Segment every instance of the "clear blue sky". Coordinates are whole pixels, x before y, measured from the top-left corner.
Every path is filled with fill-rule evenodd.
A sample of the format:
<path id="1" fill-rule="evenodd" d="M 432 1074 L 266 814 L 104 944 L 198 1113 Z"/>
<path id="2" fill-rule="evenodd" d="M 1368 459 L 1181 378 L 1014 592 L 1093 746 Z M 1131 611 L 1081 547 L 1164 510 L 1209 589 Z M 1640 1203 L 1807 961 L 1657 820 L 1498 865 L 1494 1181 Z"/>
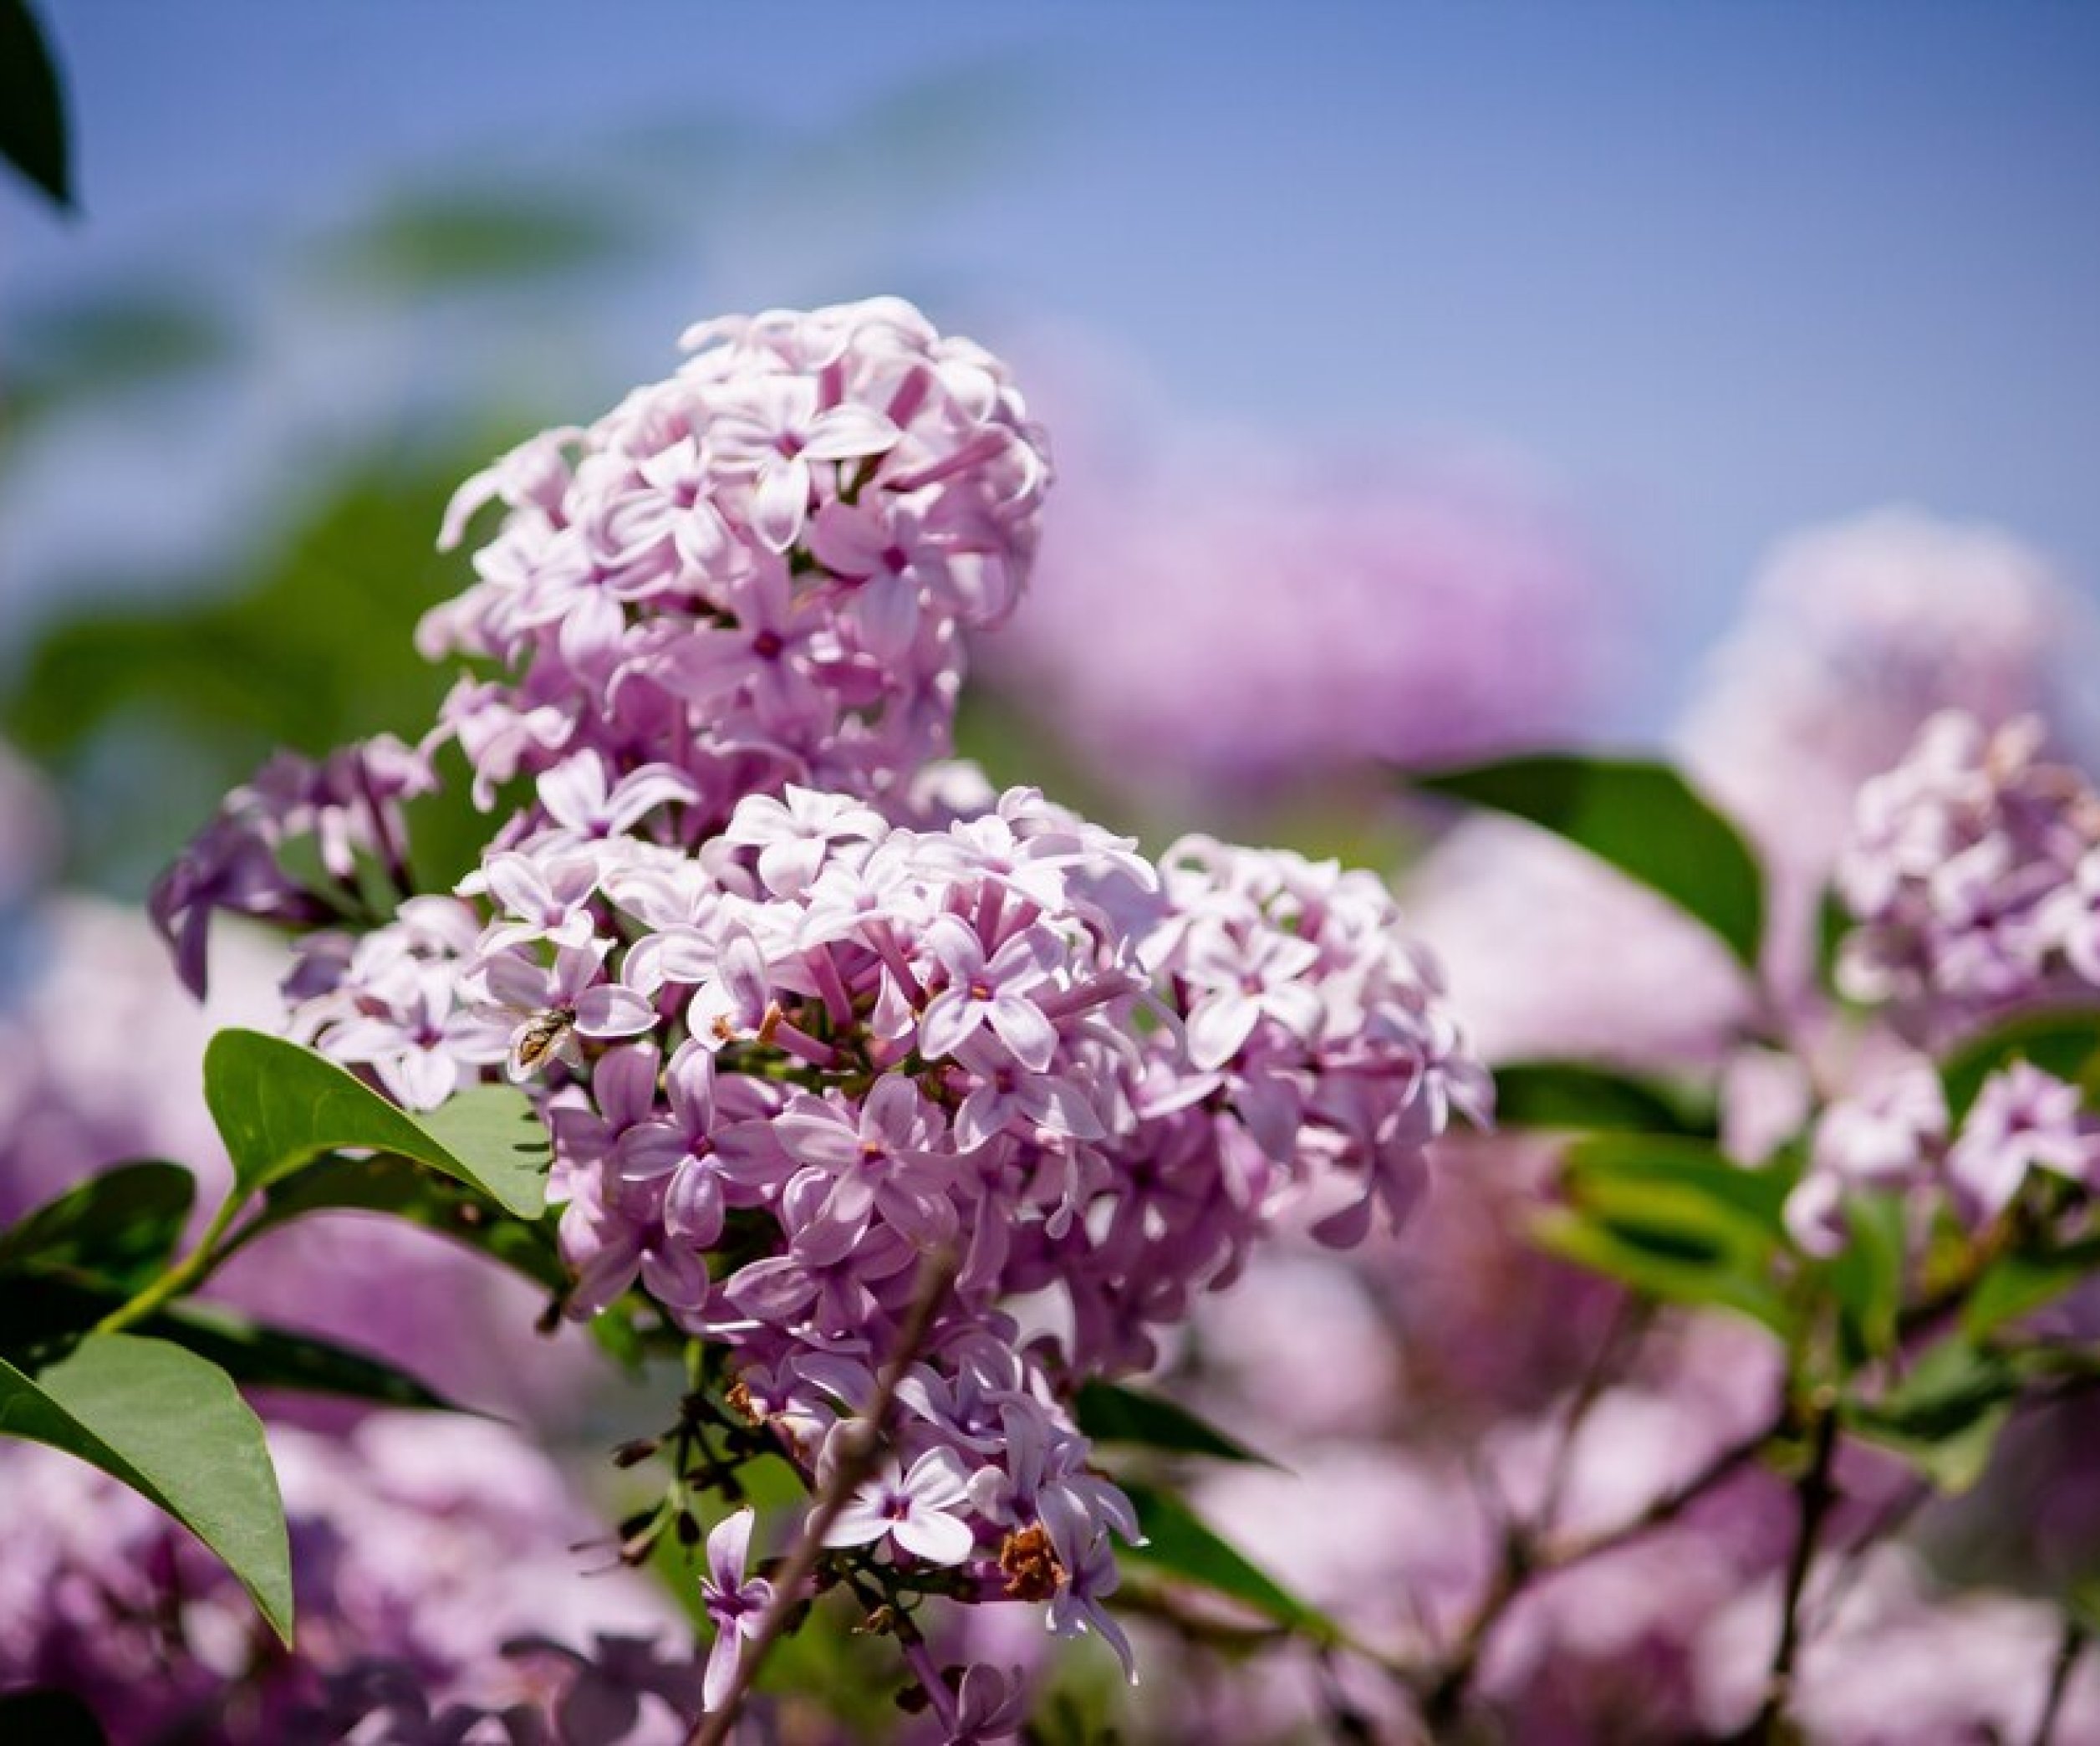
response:
<path id="1" fill-rule="evenodd" d="M 1129 3 L 436 5 L 400 0 L 43 1 L 76 102 L 85 222 L 61 225 L 12 189 L 0 193 L 0 309 L 188 252 L 237 272 L 239 237 L 351 206 L 382 185 L 467 162 L 558 180 L 623 136 L 631 165 L 655 128 L 697 135 L 739 118 L 743 151 L 785 156 L 884 100 L 928 126 L 872 162 L 812 156 L 808 170 L 867 216 L 813 232 L 788 161 L 762 197 L 718 156 L 666 151 L 658 168 L 694 214 L 691 251 L 669 253 L 609 347 L 629 375 L 656 370 L 696 285 L 731 304 L 864 294 L 883 273 L 958 304 L 976 331 L 1053 319 L 1104 335 L 1195 416 L 1263 421 L 1311 435 L 1488 441 L 1535 459 L 1655 587 L 1656 621 L 1619 726 L 1654 730 L 1765 545 L 1800 523 L 1894 500 L 2001 520 L 2091 581 L 2100 577 L 2100 8 L 2072 0 L 1653 0 L 1294 5 Z"/>

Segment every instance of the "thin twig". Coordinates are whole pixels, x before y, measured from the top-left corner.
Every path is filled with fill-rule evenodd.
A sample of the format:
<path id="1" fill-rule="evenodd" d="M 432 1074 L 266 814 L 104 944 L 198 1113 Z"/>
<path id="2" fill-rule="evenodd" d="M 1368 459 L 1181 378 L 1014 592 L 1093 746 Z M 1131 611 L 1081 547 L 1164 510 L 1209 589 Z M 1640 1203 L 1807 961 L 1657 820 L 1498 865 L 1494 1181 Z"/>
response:
<path id="1" fill-rule="evenodd" d="M 1542 1548 L 1521 1549 L 1513 1557 L 1509 1542 L 1490 1590 L 1439 1665 L 1418 1671 L 1412 1682 L 1421 1692 L 1425 1718 L 1433 1729 L 1449 1723 L 1456 1715 L 1492 1632 L 1511 1606 L 1526 1592 L 1532 1582 L 1617 1549 L 1668 1524 L 1754 1459 L 1786 1426 L 1783 1418 L 1718 1451 L 1707 1463 L 1677 1486 L 1657 1496 L 1640 1513 L 1611 1528 Z"/>
<path id="2" fill-rule="evenodd" d="M 687 1746 L 725 1746 L 746 1698 L 803 1600 L 803 1591 L 825 1551 L 825 1539 L 854 1494 L 875 1469 L 886 1438 L 900 1384 L 925 1345 L 938 1310 L 957 1274 L 959 1262 L 951 1249 L 930 1253 L 921 1267 L 915 1293 L 864 1416 L 836 1432 L 840 1452 L 797 1542 L 774 1577 L 775 1594 L 758 1631 L 740 1660 L 735 1679 L 721 1707 L 701 1718 L 688 1737 Z"/>
<path id="3" fill-rule="evenodd" d="M 1573 1473 L 1575 1452 L 1590 1415 L 1645 1333 L 1652 1317 L 1650 1307 L 1629 1295 L 1618 1304 L 1607 1332 L 1570 1400 L 1534 1518 L 1534 1530 L 1540 1536 L 1552 1531 Z"/>
<path id="4" fill-rule="evenodd" d="M 2052 1669 L 2045 1700 L 2030 1746 L 2051 1746 L 2075 1667 L 2088 1640 L 2085 1628 L 2076 1617 L 2067 1614 Z"/>
<path id="5" fill-rule="evenodd" d="M 1761 1709 L 1750 1733 L 1752 1738 L 1776 1743 L 1789 1702 L 1802 1637 L 1802 1601 L 1822 1526 L 1836 1494 L 1832 1478 L 1837 1442 L 1837 1414 L 1827 1406 L 1815 1417 L 1812 1457 L 1797 1485 L 1800 1527 L 1786 1576 L 1779 1638 Z"/>

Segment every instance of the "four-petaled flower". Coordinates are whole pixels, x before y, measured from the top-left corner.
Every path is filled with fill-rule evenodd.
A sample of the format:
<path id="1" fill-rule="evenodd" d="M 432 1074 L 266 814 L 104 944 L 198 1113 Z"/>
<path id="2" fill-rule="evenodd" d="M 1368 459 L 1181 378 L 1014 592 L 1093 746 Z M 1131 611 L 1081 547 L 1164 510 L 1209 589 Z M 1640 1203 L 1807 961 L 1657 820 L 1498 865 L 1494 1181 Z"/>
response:
<path id="1" fill-rule="evenodd" d="M 774 1599 L 773 1585 L 763 1576 L 746 1580 L 744 1573 L 756 1513 L 746 1507 L 723 1519 L 707 1535 L 708 1574 L 701 1579 L 701 1591 L 706 1611 L 716 1626 L 716 1637 L 706 1668 L 702 1702 L 708 1713 L 719 1710 L 728 1699 L 747 1644 L 757 1637 Z"/>

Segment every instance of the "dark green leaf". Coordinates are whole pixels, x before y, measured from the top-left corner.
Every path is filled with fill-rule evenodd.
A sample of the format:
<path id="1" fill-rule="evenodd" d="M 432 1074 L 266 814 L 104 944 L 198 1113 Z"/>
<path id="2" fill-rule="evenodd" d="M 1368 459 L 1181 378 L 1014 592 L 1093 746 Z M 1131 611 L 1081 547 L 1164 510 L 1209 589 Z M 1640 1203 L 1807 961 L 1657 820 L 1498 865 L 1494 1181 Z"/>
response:
<path id="1" fill-rule="evenodd" d="M 33 1689 L 0 1694 L 0 1740 L 24 1743 L 24 1746 L 107 1746 L 107 1738 L 95 1714 L 83 1700 L 70 1692 L 55 1689 Z"/>
<path id="2" fill-rule="evenodd" d="M 551 1290 L 561 1289 L 568 1278 L 546 1227 L 502 1212 L 475 1191 L 421 1168 L 402 1158 L 382 1154 L 367 1157 L 327 1156 L 268 1187 L 260 1212 L 239 1233 L 241 1246 L 300 1217 L 335 1211 L 364 1211 L 406 1220 L 482 1253 Z"/>
<path id="3" fill-rule="evenodd" d="M 288 1534 L 278 1488 L 260 1424 L 226 1375 L 214 1366 L 167 1341 L 126 1335 L 89 1335 L 62 1359 L 32 1376 L 0 1360 L 0 1433 L 44 1442 L 89 1463 L 134 1488 L 195 1532 L 242 1582 L 281 1639 L 291 1641 L 293 1597 Z"/>
<path id="4" fill-rule="evenodd" d="M 1670 768 L 1654 762 L 1546 753 L 1413 778 L 1420 789 L 1514 815 L 1559 835 L 1657 892 L 1718 935 L 1743 964 L 1756 970 L 1764 927 L 1764 886 L 1760 868 L 1741 834 Z"/>
<path id="5" fill-rule="evenodd" d="M 1661 1301 L 1730 1310 L 1761 1324 L 1782 1338 L 1790 1337 L 1796 1320 L 1782 1294 L 1725 1241 L 1716 1241 L 1711 1234 L 1692 1228 L 1701 1217 L 1690 1203 L 1678 1200 L 1636 1213 L 1624 1211 L 1610 1216 L 1549 1208 L 1532 1218 L 1529 1232 L 1535 1244 L 1565 1261 L 1618 1280 L 1641 1295 Z"/>
<path id="6" fill-rule="evenodd" d="M 1083 1385 L 1072 1402 L 1079 1427 L 1097 1442 L 1127 1444 L 1170 1453 L 1202 1456 L 1236 1462 L 1275 1465 L 1187 1409 L 1165 1397 L 1095 1380 Z"/>
<path id="7" fill-rule="evenodd" d="M 608 202 L 537 191 L 522 196 L 512 191 L 423 191 L 396 197 L 369 222 L 329 236 L 316 264 L 331 288 L 353 287 L 390 295 L 417 295 L 503 285 L 609 263 L 640 239 Z"/>
<path id="8" fill-rule="evenodd" d="M 62 209 L 74 205 L 69 170 L 69 146 L 63 94 L 56 65 L 38 22 L 24 0 L 0 0 L 0 155 Z"/>
<path id="9" fill-rule="evenodd" d="M 1669 1190 L 1706 1204 L 1708 1220 L 1719 1219 L 1753 1243 L 1776 1238 L 1783 1230 L 1783 1207 L 1796 1177 L 1784 1156 L 1761 1167 L 1743 1167 L 1720 1152 L 1714 1144 L 1690 1137 L 1636 1134 L 1598 1134 L 1577 1141 L 1566 1154 L 1562 1172 L 1572 1192 L 1580 1198 L 1603 1192 L 1607 1183 Z"/>
<path id="10" fill-rule="evenodd" d="M 421 1383 L 386 1361 L 324 1338 L 269 1327 L 221 1304 L 193 1300 L 165 1307 L 138 1325 L 139 1333 L 178 1345 L 216 1365 L 241 1385 L 332 1395 L 405 1408 L 459 1410 Z M 33 1374 L 69 1350 L 130 1294 L 100 1281 L 28 1272 L 0 1277 L 0 1355 Z"/>
<path id="11" fill-rule="evenodd" d="M 2006 1361 L 1956 1338 L 1932 1347 L 1884 1396 L 1873 1401 L 1848 1401 L 1844 1409 L 1845 1423 L 1858 1436 L 1902 1455 L 1942 1491 L 1952 1493 L 1969 1489 L 1981 1477 L 2021 1387 L 2019 1376 Z"/>
<path id="12" fill-rule="evenodd" d="M 548 1145 L 521 1094 L 503 1086 L 473 1087 L 428 1116 L 413 1116 L 384 1099 L 336 1064 L 287 1039 L 232 1029 L 215 1034 L 206 1052 L 206 1096 L 243 1189 L 261 1189 L 328 1153 L 347 1147 L 390 1152 L 415 1161 L 486 1192 L 507 1212 L 529 1220 L 543 1211 Z"/>
<path id="13" fill-rule="evenodd" d="M 0 1273 L 26 1267 L 85 1272 L 133 1292 L 166 1268 L 194 1203 L 195 1182 L 188 1171 L 173 1163 L 154 1161 L 118 1165 L 80 1183 L 0 1233 Z"/>
<path id="14" fill-rule="evenodd" d="M 1674 1090 L 1635 1076 L 1577 1061 L 1542 1060 L 1506 1064 L 1495 1069 L 1496 1117 L 1499 1127 L 1586 1131 L 1609 1131 L 1709 1136 L 1715 1131 L 1711 1110 L 1691 1110 Z"/>
<path id="15" fill-rule="evenodd" d="M 1265 1617 L 1323 1643 L 1339 1642 L 1344 1635 L 1331 1619 L 1290 1592 L 1210 1529 L 1182 1501 L 1157 1488 L 1125 1483 L 1121 1487 L 1132 1501 L 1148 1544 L 1119 1551 L 1119 1560 L 1133 1569 L 1195 1584 L 1237 1601 Z"/>
<path id="16" fill-rule="evenodd" d="M 2003 1325 L 2041 1309 L 2100 1272 L 2100 1238 L 2088 1238 L 2047 1253 L 2006 1253 L 1991 1264 L 1976 1282 L 1961 1310 L 1961 1330 L 1970 1340 L 1980 1342 Z"/>
<path id="17" fill-rule="evenodd" d="M 2100 1009 L 2080 1008 L 2033 1013 L 2008 1022 L 1967 1043 L 1943 1064 L 1941 1070 L 1951 1121 L 1958 1126 L 1988 1078 L 2021 1060 L 2066 1080 L 2082 1081 L 2100 1055 Z"/>
<path id="18" fill-rule="evenodd" d="M 1848 1197 L 1844 1208 L 1852 1240 L 1827 1265 L 1827 1277 L 1840 1308 L 1850 1356 L 1856 1364 L 1888 1355 L 1895 1349 L 1904 1285 L 1906 1210 L 1904 1197 L 1890 1192 L 1858 1192 Z"/>

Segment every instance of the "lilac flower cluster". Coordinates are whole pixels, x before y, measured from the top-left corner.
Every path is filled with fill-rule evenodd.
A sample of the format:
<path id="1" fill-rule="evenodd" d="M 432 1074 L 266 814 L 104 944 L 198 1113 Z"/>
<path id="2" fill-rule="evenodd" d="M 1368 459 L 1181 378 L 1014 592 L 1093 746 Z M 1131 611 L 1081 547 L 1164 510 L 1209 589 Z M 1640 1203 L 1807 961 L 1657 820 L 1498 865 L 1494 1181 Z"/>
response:
<path id="1" fill-rule="evenodd" d="M 746 798 L 697 856 L 634 835 L 582 841 L 557 824 L 492 855 L 469 886 L 490 916 L 470 942 L 460 900 L 420 899 L 342 957 L 337 936 L 309 938 L 304 981 L 338 964 L 342 979 L 300 1007 L 294 1028 L 413 1102 L 430 1102 L 507 1051 L 513 1075 L 545 1089 L 575 1314 L 602 1311 L 638 1283 L 681 1329 L 734 1348 L 745 1401 L 818 1471 L 840 1422 L 864 1406 L 913 1297 L 920 1255 L 950 1248 L 959 1268 L 907 1386 L 900 1462 L 876 1478 L 833 1529 L 834 1544 L 882 1544 L 894 1557 L 966 1569 L 983 1590 L 1051 1600 L 1053 1626 L 1117 1631 L 1097 1603 L 1114 1583 L 1108 1535 L 1136 1536 L 1127 1501 L 1085 1470 L 1087 1450 L 1058 1401 L 1078 1379 L 1149 1365 L 1156 1330 L 1183 1320 L 1199 1291 L 1226 1282 L 1282 1204 L 1312 1200 L 1333 1241 L 1360 1238 L 1376 1206 L 1402 1217 L 1420 1187 L 1424 1148 L 1457 1110 L 1484 1121 L 1489 1094 L 1378 881 L 1293 856 L 1188 839 L 1154 868 L 1119 840 L 1024 789 L 941 830 L 897 825 L 851 798 L 795 788 Z M 1025 1297 L 1061 1310 L 1027 1342 L 1008 1304 Z"/>
<path id="2" fill-rule="evenodd" d="M 2083 1113 L 2080 1089 L 2023 1060 L 1987 1077 L 1954 1136 L 1939 1076 L 1923 1059 L 1914 1059 L 1871 1081 L 1863 1091 L 1830 1105 L 1817 1122 L 1808 1168 L 1787 1200 L 1788 1228 L 1806 1252 L 1825 1255 L 1838 1253 L 1850 1238 L 1843 1206 L 1848 1193 L 1944 1191 L 1960 1216 L 1972 1227 L 1988 1225 L 2011 1205 L 2036 1169 L 2088 1191 L 2100 1188 L 2100 1124 Z"/>
<path id="3" fill-rule="evenodd" d="M 155 884 L 148 909 L 171 951 L 183 983 L 200 998 L 206 993 L 210 927 L 217 910 L 293 928 L 353 919 L 364 912 L 360 861 L 373 862 L 400 893 L 412 888 L 401 803 L 436 788 L 427 757 L 388 735 L 339 749 L 318 763 L 288 752 L 272 758 L 251 782 L 229 794 L 209 827 L 190 842 Z M 311 845 L 318 865 L 297 872 L 285 863 L 294 845 Z"/>
<path id="4" fill-rule="evenodd" d="M 293 1651 L 276 1646 L 229 1574 L 185 1531 L 130 1491 L 54 1452 L 12 1441 L 0 1445 L 0 1689 L 26 1683 L 72 1691 L 89 1704 L 117 1746 L 186 1740 L 215 1746 L 298 1746 L 350 1738 L 387 1746 L 436 1746 L 468 1738 L 587 1746 L 672 1746 L 697 1700 L 700 1671 L 680 1651 L 677 1611 L 645 1581 L 626 1572 L 589 1575 L 570 1545 L 590 1533 L 589 1519 L 554 1467 L 505 1429 L 471 1419 L 380 1416 L 341 1440 L 275 1426 L 269 1438 L 290 1525 L 299 1629 Z"/>
<path id="5" fill-rule="evenodd" d="M 997 623 L 1025 579 L 1048 465 L 1001 365 L 887 301 L 706 324 L 679 375 L 636 392 L 596 426 L 538 438 L 463 488 L 446 537 L 492 498 L 507 510 L 470 590 L 426 619 L 423 646 L 499 662 L 506 676 L 463 680 L 423 753 L 451 737 L 474 766 L 477 802 L 497 813 L 481 865 L 451 894 L 407 896 L 386 922 L 325 927 L 299 942 L 290 1029 L 418 1108 L 507 1064 L 548 1122 L 571 1313 L 587 1318 L 641 1296 L 670 1327 L 728 1350 L 732 1401 L 823 1484 L 932 1279 L 939 1295 L 901 1387 L 893 1447 L 829 1528 L 830 1545 L 948 1595 L 1045 1602 L 1053 1632 L 1098 1631 L 1129 1655 L 1104 1602 L 1118 1581 L 1113 1542 L 1139 1534 L 1129 1500 L 1095 1472 L 1065 1401 L 1087 1378 L 1139 1369 L 1287 1207 L 1338 1245 L 1408 1211 L 1422 1187 L 1425 1147 L 1460 1113 L 1485 1122 L 1491 1094 L 1382 884 L 1329 863 L 1186 838 L 1158 863 L 1037 794 L 921 765 L 946 740 L 965 630 Z M 330 830 L 357 863 L 385 856 L 387 792 L 349 815 L 241 798 L 161 894 L 162 925 L 196 962 L 212 906 L 313 920 L 252 866 L 283 866 L 286 821 Z M 717 1526 L 706 1597 L 727 1641 L 743 1641 L 752 1608 L 737 1537 Z M 987 1715 L 1005 1703 L 984 1677 L 971 1687 Z"/>
<path id="6" fill-rule="evenodd" d="M 445 706 L 444 723 L 474 763 L 479 794 L 594 749 L 621 779 L 612 793 L 569 794 L 597 827 L 614 830 L 645 787 L 669 781 L 691 785 L 690 840 L 712 830 L 745 791 L 793 779 L 859 794 L 877 794 L 945 746 L 962 666 L 960 630 L 998 624 L 1017 600 L 1036 544 L 1037 513 L 1050 475 L 1047 453 L 1001 363 L 969 342 L 938 334 L 909 304 L 881 299 L 829 309 L 707 321 L 684 336 L 692 358 L 671 379 L 636 390 L 593 426 L 547 431 L 466 483 L 448 513 L 444 540 L 455 544 L 482 504 L 500 500 L 507 511 L 495 538 L 474 555 L 478 583 L 426 619 L 418 641 L 428 657 L 458 652 L 500 661 L 509 677 L 463 680 Z"/>
<path id="7" fill-rule="evenodd" d="M 1846 940 L 1838 969 L 1841 989 L 1855 1000 L 1893 1003 L 1898 1019 L 1929 1040 L 1941 1041 L 1995 1013 L 2052 997 L 2089 1002 L 2100 996 L 2100 801 L 2076 770 L 2041 760 L 2041 726 L 2026 717 L 1989 733 L 1973 718 L 1951 711 L 1928 722 L 1904 761 L 1861 789 L 1852 838 L 1838 866 L 1838 890 L 1859 926 Z"/>

